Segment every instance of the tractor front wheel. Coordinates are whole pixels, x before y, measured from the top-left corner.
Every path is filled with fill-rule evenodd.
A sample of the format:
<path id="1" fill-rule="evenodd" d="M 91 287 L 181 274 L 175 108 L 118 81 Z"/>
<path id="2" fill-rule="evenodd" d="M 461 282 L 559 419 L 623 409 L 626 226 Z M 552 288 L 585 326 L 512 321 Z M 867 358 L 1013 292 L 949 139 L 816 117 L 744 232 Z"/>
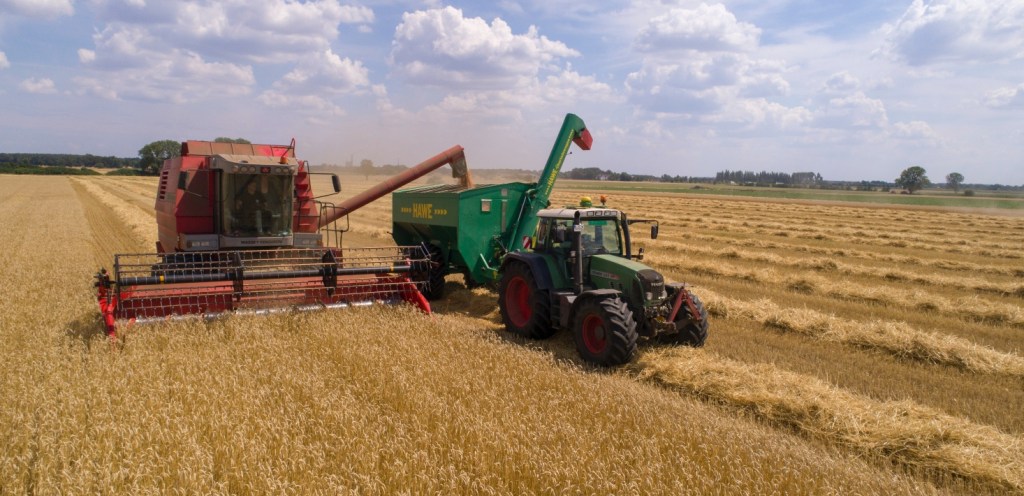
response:
<path id="1" fill-rule="evenodd" d="M 578 353 L 585 361 L 604 366 L 614 366 L 628 362 L 635 353 L 638 335 L 635 320 L 626 303 L 616 296 L 605 298 L 592 298 L 582 302 L 574 317 L 574 339 Z"/>
<path id="2" fill-rule="evenodd" d="M 529 268 L 525 264 L 516 262 L 509 265 L 503 272 L 499 286 L 499 310 L 506 328 L 510 332 L 534 339 L 542 339 L 550 337 L 554 332 L 551 324 L 550 303 L 547 291 L 539 290 L 534 277 Z"/>

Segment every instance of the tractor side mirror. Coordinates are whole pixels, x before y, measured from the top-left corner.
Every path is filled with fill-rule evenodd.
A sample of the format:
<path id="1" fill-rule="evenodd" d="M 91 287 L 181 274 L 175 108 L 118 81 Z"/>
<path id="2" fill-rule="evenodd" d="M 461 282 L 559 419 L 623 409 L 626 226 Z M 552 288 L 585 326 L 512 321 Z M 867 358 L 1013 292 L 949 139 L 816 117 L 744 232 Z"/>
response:
<path id="1" fill-rule="evenodd" d="M 657 239 L 659 230 L 659 226 L 658 224 L 654 224 L 651 228 L 651 239 Z"/>
<path id="2" fill-rule="evenodd" d="M 334 190 L 335 193 L 340 193 L 341 191 L 341 185 L 340 180 L 337 175 L 338 174 L 332 174 L 332 183 Z"/>
<path id="3" fill-rule="evenodd" d="M 564 225 L 556 225 L 554 233 L 555 243 L 562 243 L 566 241 L 566 229 Z"/>

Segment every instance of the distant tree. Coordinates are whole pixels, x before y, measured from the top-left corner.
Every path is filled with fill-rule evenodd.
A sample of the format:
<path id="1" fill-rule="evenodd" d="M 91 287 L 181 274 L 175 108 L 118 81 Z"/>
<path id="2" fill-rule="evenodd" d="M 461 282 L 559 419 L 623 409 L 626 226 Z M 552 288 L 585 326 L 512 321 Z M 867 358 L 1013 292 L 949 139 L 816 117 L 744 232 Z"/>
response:
<path id="1" fill-rule="evenodd" d="M 250 141 L 243 138 L 238 138 L 216 137 L 213 142 L 226 143 L 248 144 L 252 144 Z"/>
<path id="2" fill-rule="evenodd" d="M 360 163 L 360 169 L 364 174 L 367 179 L 369 175 L 374 172 L 374 165 L 372 160 L 367 159 L 363 159 Z"/>
<path id="3" fill-rule="evenodd" d="M 912 194 L 914 192 L 930 185 L 931 183 L 926 174 L 926 170 L 919 166 L 913 166 L 904 170 L 899 177 L 895 180 L 896 185 L 906 190 Z"/>
<path id="4" fill-rule="evenodd" d="M 140 158 L 138 167 L 143 175 L 157 175 L 163 163 L 166 159 L 173 157 L 180 156 L 181 143 L 174 140 L 163 140 L 150 143 L 141 148 L 138 153 Z"/>
<path id="5" fill-rule="evenodd" d="M 949 188 L 953 189 L 954 193 L 957 193 L 961 184 L 962 184 L 964 180 L 964 176 L 957 172 L 953 172 L 946 175 L 946 181 Z"/>

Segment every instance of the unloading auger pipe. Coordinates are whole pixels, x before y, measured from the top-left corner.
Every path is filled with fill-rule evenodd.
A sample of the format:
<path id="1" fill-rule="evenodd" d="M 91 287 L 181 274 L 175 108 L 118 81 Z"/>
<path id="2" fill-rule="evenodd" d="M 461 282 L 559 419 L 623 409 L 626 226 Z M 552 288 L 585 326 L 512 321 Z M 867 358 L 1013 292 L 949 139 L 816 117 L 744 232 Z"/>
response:
<path id="1" fill-rule="evenodd" d="M 415 166 L 389 178 L 365 191 L 341 202 L 328 213 L 322 216 L 319 221 L 319 227 L 322 228 L 393 191 L 447 164 L 451 164 L 453 177 L 459 178 L 464 181 L 468 180 L 468 173 L 463 146 L 455 145 L 447 150 Z"/>
<path id="2" fill-rule="evenodd" d="M 517 240 L 520 233 L 532 233 L 537 224 L 537 213 L 542 209 L 547 207 L 553 187 L 571 144 L 575 143 L 581 150 L 590 150 L 593 139 L 583 120 L 574 114 L 568 113 L 565 118 L 553 146 L 546 164 L 539 177 L 536 187 L 523 196 L 518 218 L 512 223 L 510 231 L 503 234 L 507 246 L 511 246 Z"/>

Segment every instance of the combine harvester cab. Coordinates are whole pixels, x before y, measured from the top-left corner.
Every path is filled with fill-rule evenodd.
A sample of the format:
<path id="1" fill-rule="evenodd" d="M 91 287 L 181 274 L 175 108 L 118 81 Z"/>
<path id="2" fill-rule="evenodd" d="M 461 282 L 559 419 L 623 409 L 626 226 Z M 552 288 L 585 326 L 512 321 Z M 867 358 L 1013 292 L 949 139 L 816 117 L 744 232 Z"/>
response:
<path id="1" fill-rule="evenodd" d="M 140 323 L 193 316 L 212 318 L 233 312 L 264 314 L 284 311 L 335 308 L 378 303 L 409 302 L 429 314 L 431 308 L 421 292 L 430 271 L 430 256 L 423 246 L 352 248 L 325 245 L 322 230 L 366 204 L 446 164 L 452 164 L 454 177 L 467 177 L 463 150 L 458 145 L 338 205 L 317 201 L 313 194 L 308 164 L 294 157 L 294 139 L 290 145 L 261 145 L 191 141 L 182 143 L 181 156 L 166 160 L 160 174 L 155 208 L 158 227 L 157 253 L 115 255 L 112 273 L 103 268 L 96 276 L 97 296 L 107 334 L 115 337 L 119 322 Z M 341 190 L 337 176 L 332 175 L 335 193 Z"/>

